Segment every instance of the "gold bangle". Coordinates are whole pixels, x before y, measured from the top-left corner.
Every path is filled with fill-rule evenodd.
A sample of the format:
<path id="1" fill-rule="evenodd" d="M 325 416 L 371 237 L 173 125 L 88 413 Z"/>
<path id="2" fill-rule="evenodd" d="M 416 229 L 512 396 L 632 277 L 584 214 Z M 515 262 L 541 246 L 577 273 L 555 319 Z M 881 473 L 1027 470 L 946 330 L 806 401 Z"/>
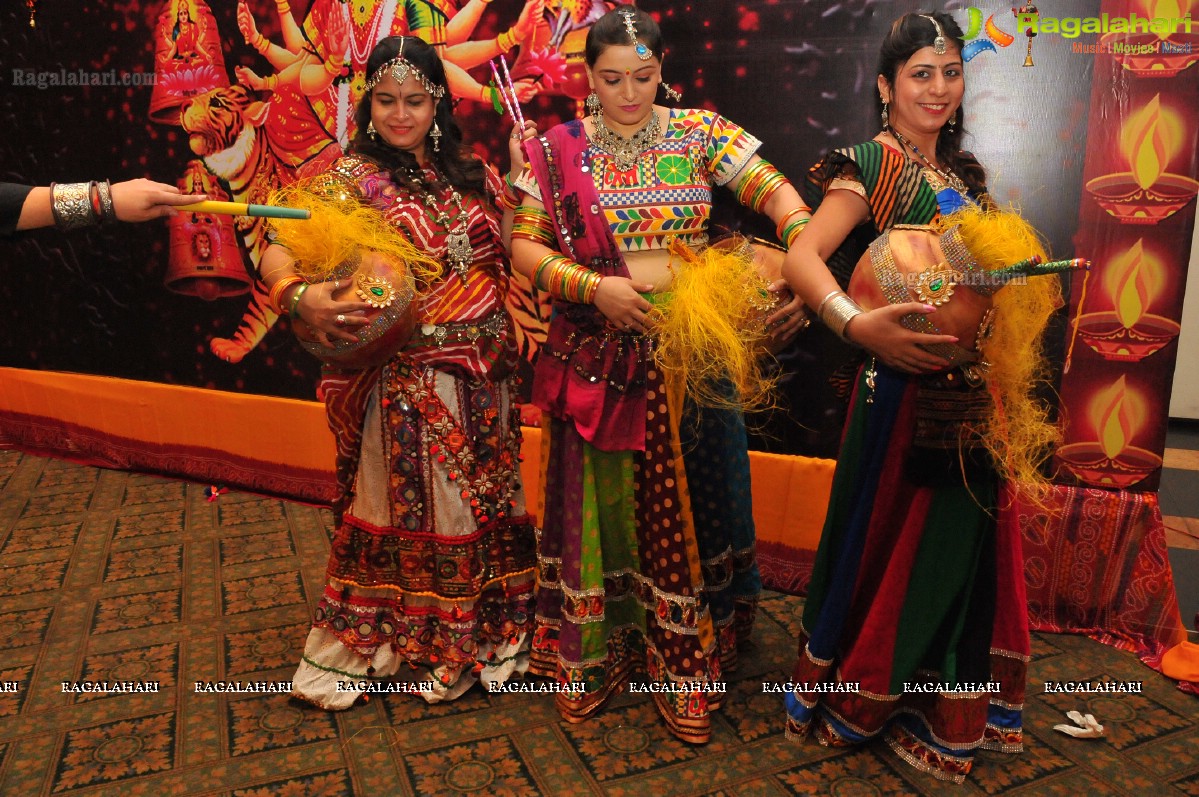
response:
<path id="1" fill-rule="evenodd" d="M 502 54 L 507 54 L 516 45 L 516 38 L 511 27 L 507 30 L 497 36 L 496 42 Z M 508 42 L 505 44 L 505 37 Z"/>
<path id="2" fill-rule="evenodd" d="M 342 71 L 342 64 L 339 63 L 335 64 L 332 58 L 331 58 L 323 63 L 323 67 L 328 74 L 333 77 L 336 77 L 340 75 Z"/>
<path id="3" fill-rule="evenodd" d="M 303 282 L 294 292 L 289 302 L 288 316 L 293 319 L 298 318 L 298 308 L 300 299 L 304 293 L 309 287 L 309 283 Z"/>
<path id="4" fill-rule="evenodd" d="M 305 282 L 302 278 L 294 274 L 290 274 L 282 277 L 271 286 L 268 293 L 268 304 L 273 311 L 279 316 L 284 315 L 286 311 L 282 304 L 283 295 L 292 287 Z"/>

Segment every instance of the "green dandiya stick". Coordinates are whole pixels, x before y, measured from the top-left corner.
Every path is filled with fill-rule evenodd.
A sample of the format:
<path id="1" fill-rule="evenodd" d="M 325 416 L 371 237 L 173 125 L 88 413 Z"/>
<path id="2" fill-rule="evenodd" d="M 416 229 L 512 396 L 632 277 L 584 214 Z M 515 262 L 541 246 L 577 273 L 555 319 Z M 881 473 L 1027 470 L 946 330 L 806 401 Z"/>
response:
<path id="1" fill-rule="evenodd" d="M 1078 269 L 1090 270 L 1090 262 L 1083 258 L 1045 262 L 1038 256 L 1034 256 L 1028 259 L 1006 267 L 986 272 L 987 278 L 995 282 L 1005 282 L 1017 276 L 1037 276 L 1058 273 Z"/>
<path id="2" fill-rule="evenodd" d="M 207 200 L 186 205 L 177 206 L 177 210 L 226 215 L 239 215 L 255 217 L 293 219 L 311 219 L 311 212 L 306 209 L 267 205 L 221 201 Z"/>

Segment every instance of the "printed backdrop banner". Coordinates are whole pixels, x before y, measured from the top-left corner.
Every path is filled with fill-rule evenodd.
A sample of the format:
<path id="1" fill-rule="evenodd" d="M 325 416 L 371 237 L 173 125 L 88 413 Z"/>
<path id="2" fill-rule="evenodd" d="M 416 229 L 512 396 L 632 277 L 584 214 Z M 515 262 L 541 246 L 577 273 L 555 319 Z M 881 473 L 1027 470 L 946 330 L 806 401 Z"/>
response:
<path id="1" fill-rule="evenodd" d="M 1151 30 L 1100 34 L 1091 42 L 1070 44 L 1093 59 L 1095 73 L 1089 109 L 1089 137 L 1075 246 L 1097 264 L 1091 272 L 1073 276 L 1070 328 L 1061 396 L 1067 438 L 1057 454 L 1063 483 L 1140 491 L 1157 489 L 1166 434 L 1166 425 L 1194 221 L 1199 163 L 1199 109 L 1195 101 L 1199 94 L 1199 25 L 1192 34 L 1187 28 L 1191 4 L 1103 2 L 1103 11 L 1109 20 L 1149 19 Z"/>
<path id="2" fill-rule="evenodd" d="M 381 35 L 407 32 L 442 46 L 463 126 L 480 153 L 504 167 L 509 120 L 497 116 L 486 58 L 506 49 L 529 116 L 543 128 L 580 112 L 586 84 L 581 59 L 586 30 L 612 4 L 598 0 L 549 0 L 540 13 L 519 0 L 464 5 L 452 0 L 296 0 L 289 9 L 269 0 L 131 0 L 117 4 L 68 4 L 32 0 L 0 10 L 0 104 L 12 123 L 0 143 L 1 179 L 31 183 L 149 176 L 221 198 L 261 202 L 273 188 L 324 168 L 353 134 L 352 108 L 363 93 L 365 57 Z M 988 168 L 991 192 L 1000 203 L 1014 203 L 1045 234 L 1056 256 L 1088 255 L 1096 267 L 1071 285 L 1075 325 L 1063 316 L 1054 335 L 1055 357 L 1071 366 L 1060 386 L 1070 435 L 1061 457 L 1062 479 L 1112 488 L 1151 489 L 1156 485 L 1194 209 L 1197 137 L 1195 35 L 1182 32 L 1093 33 L 1084 22 L 1119 17 L 1185 17 L 1191 2 L 1071 2 L 1076 28 L 1042 10 L 1038 32 L 1006 5 L 957 6 L 953 12 L 966 32 L 967 93 L 961 116 L 968 146 Z M 271 312 L 252 274 L 266 242 L 261 221 L 188 213 L 163 224 L 122 225 L 68 237 L 48 230 L 0 243 L 7 321 L 0 331 L 0 366 L 68 371 L 289 398 L 312 398 L 318 367 Z M 683 92 L 685 105 L 714 108 L 764 140 L 763 154 L 797 182 L 829 148 L 867 140 L 878 131 L 877 46 L 894 18 L 920 5 L 869 0 L 806 3 L 644 2 L 642 6 L 660 19 L 667 45 L 665 79 Z M 755 419 L 757 449 L 822 457 L 834 455 L 844 408 L 833 377 L 854 355 L 817 324 L 783 357 L 784 412 Z M 545 306 L 520 288 L 511 297 L 527 354 L 535 353 Z M 722 226 L 772 237 L 771 225 L 740 210 L 723 191 L 714 216 Z"/>

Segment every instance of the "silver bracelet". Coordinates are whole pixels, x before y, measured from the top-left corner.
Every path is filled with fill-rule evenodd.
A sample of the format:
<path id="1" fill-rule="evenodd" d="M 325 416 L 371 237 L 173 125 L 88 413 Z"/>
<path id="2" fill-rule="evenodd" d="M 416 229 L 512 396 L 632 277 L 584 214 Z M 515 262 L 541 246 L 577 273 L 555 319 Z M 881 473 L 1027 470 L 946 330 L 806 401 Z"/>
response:
<path id="1" fill-rule="evenodd" d="M 843 292 L 838 290 L 826 295 L 819 305 L 818 314 L 822 322 L 839 337 L 847 342 L 851 342 L 845 337 L 845 330 L 848 324 L 854 317 L 863 314 L 863 310 L 853 299 Z"/>
<path id="2" fill-rule="evenodd" d="M 115 208 L 111 192 L 111 184 L 109 180 L 98 181 L 96 185 L 101 207 L 101 215 L 99 223 L 103 224 L 116 221 L 117 219 Z"/>
<path id="3" fill-rule="evenodd" d="M 91 182 L 65 184 L 51 183 L 52 212 L 55 222 L 59 229 L 66 231 L 94 225 L 97 220 L 91 205 L 90 188 Z"/>

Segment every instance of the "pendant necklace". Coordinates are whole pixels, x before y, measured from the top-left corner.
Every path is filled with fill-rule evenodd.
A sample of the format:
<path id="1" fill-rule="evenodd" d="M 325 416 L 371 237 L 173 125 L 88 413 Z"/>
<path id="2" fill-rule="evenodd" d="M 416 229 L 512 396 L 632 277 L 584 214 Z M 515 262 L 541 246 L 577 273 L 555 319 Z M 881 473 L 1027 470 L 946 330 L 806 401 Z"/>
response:
<path id="1" fill-rule="evenodd" d="M 592 141 L 599 149 L 612 156 L 619 171 L 627 171 L 633 167 L 642 154 L 656 142 L 661 132 L 661 125 L 656 111 L 651 110 L 650 118 L 646 125 L 627 138 L 613 131 L 604 124 L 602 110 L 593 115 L 595 130 Z"/>
<path id="2" fill-rule="evenodd" d="M 438 202 L 420 172 L 414 171 L 411 176 L 421 184 L 421 200 L 436 216 L 436 222 L 446 229 L 446 253 L 444 259 L 445 263 L 456 272 L 465 284 L 467 280 L 469 269 L 475 257 L 469 234 L 469 213 L 465 210 L 460 192 L 451 187 L 449 202 Z M 456 211 L 455 226 L 451 229 L 450 203 Z"/>

